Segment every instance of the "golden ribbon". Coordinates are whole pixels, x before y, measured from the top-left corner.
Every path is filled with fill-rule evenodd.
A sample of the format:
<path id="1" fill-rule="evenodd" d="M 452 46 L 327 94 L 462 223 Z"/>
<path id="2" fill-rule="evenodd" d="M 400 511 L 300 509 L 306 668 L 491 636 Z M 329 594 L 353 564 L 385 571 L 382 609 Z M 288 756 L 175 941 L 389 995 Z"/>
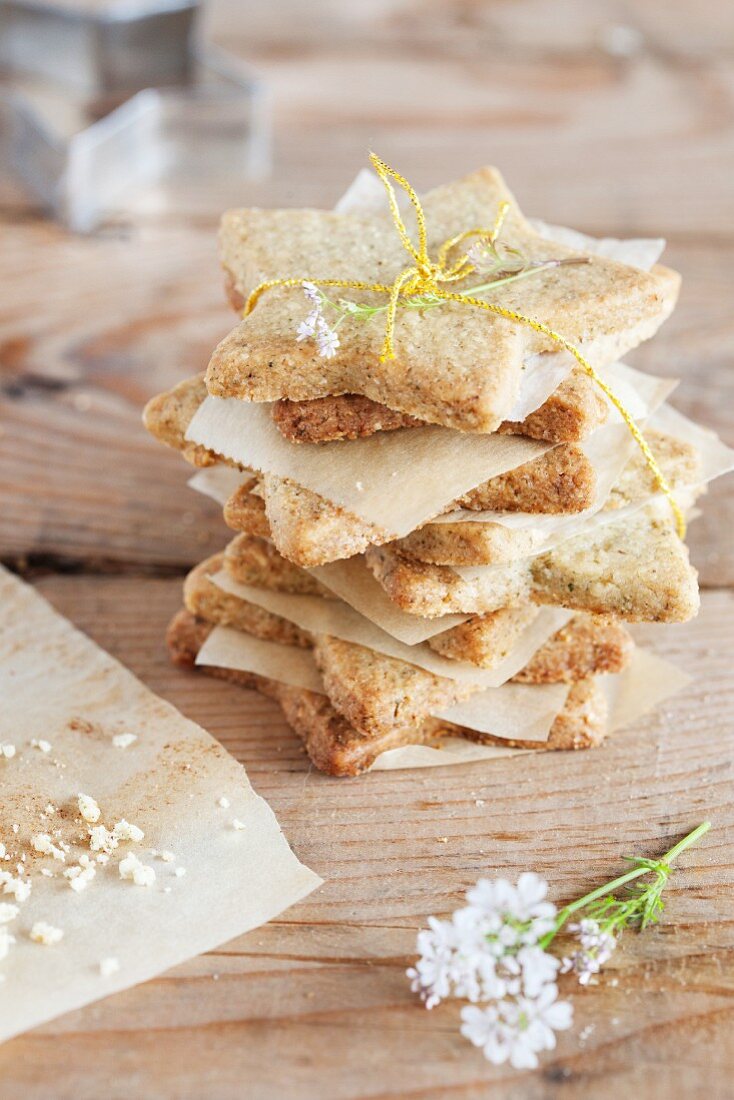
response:
<path id="1" fill-rule="evenodd" d="M 439 248 L 436 261 L 428 254 L 425 215 L 419 197 L 407 180 L 391 168 L 375 154 L 370 153 L 370 162 L 385 187 L 394 224 L 404 248 L 414 262 L 399 274 L 391 285 L 354 280 L 296 278 L 268 280 L 261 283 L 249 294 L 242 316 L 250 313 L 263 293 L 276 287 L 301 287 L 305 281 L 317 286 L 361 290 L 388 295 L 386 326 L 381 361 L 395 358 L 394 345 L 395 321 L 400 300 L 429 295 L 439 299 L 468 305 L 525 326 L 546 337 L 573 356 L 581 368 L 596 384 L 619 413 L 641 451 L 652 474 L 657 489 L 667 497 L 674 515 L 679 536 L 683 538 L 686 532 L 685 518 L 660 467 L 634 418 L 592 365 L 570 341 L 544 323 L 520 313 L 465 293 L 445 290 L 440 287 L 466 278 L 476 268 L 466 253 L 451 265 L 448 260 L 450 251 L 472 236 L 485 237 L 492 245 L 497 239 L 509 206 L 506 202 L 501 204 L 493 227 L 469 229 L 445 241 Z M 414 245 L 400 212 L 392 180 L 408 195 L 417 220 L 418 246 Z"/>

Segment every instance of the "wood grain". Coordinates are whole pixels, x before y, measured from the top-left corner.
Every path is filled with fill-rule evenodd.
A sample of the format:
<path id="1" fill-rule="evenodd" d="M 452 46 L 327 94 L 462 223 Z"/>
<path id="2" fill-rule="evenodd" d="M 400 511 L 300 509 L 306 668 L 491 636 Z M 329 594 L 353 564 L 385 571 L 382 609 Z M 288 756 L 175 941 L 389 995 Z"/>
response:
<path id="1" fill-rule="evenodd" d="M 59 561 L 69 569 L 93 559 L 98 567 L 181 570 L 222 546 L 226 540 L 219 513 L 183 489 L 190 472 L 178 456 L 153 442 L 143 428 L 139 417 L 146 398 L 204 367 L 211 349 L 236 318 L 225 306 L 211 232 L 195 230 L 140 231 L 122 242 L 70 241 L 58 230 L 41 226 L 8 229 L 0 241 L 0 266 L 11 272 L 0 329 L 0 425 L 0 554 L 6 561 Z M 670 262 L 682 270 L 686 281 L 680 307 L 656 337 L 627 358 L 650 372 L 683 378 L 673 402 L 685 413 L 716 429 L 733 445 L 734 376 L 729 368 L 734 351 L 734 320 L 725 289 L 734 260 L 734 243 L 714 246 L 675 240 L 670 247 Z M 724 483 L 713 487 L 709 506 L 691 532 L 692 552 L 704 585 L 734 584 L 734 499 Z M 42 264 L 50 266 L 54 295 L 48 301 L 36 273 Z M 64 273 L 72 267 L 77 297 L 69 295 Z"/>
<path id="2" fill-rule="evenodd" d="M 596 752 L 527 757 L 518 762 L 368 775 L 356 781 L 331 780 L 315 772 L 273 705 L 258 695 L 170 667 L 163 645 L 164 624 L 180 602 L 180 573 L 227 541 L 219 509 L 184 488 L 189 470 L 141 429 L 140 411 L 147 397 L 200 369 L 235 319 L 224 303 L 214 229 L 222 204 L 331 205 L 374 147 L 424 189 L 486 161 L 500 165 L 526 211 L 597 234 L 667 236 L 666 260 L 685 276 L 680 306 L 658 337 L 629 357 L 644 370 L 683 379 L 673 403 L 734 443 L 731 284 L 734 261 L 734 7 L 719 0 L 655 0 L 628 6 L 613 0 L 378 0 L 275 0 L 210 0 L 205 19 L 211 37 L 256 65 L 272 92 L 275 172 L 259 183 L 228 178 L 208 200 L 183 188 L 169 210 L 134 202 L 99 234 L 76 239 L 44 221 L 16 188 L 0 189 L 0 288 L 0 558 L 25 568 L 55 605 L 234 753 L 273 807 L 299 856 L 327 879 L 324 887 L 283 918 L 148 983 L 70 1015 L 0 1047 L 0 1097 L 63 1100 L 327 1100 L 388 1099 L 612 1100 L 627 1091 L 654 1100 L 728 1097 L 734 1072 L 732 677 L 734 495 L 726 479 L 713 488 L 689 539 L 706 590 L 700 619 L 682 628 L 644 628 L 655 647 L 694 673 L 694 686 Z M 542 869 L 560 902 L 616 873 L 627 853 L 656 854 L 706 816 L 715 828 L 680 864 L 660 928 L 625 940 L 595 988 L 573 992 L 577 1023 L 535 1074 L 492 1068 L 458 1036 L 455 1007 L 425 1012 L 410 993 L 403 974 L 426 914 L 449 912 L 478 875 Z"/>
<path id="3" fill-rule="evenodd" d="M 270 801 L 296 853 L 326 879 L 324 887 L 279 920 L 139 987 L 75 1013 L 0 1047 L 2 1095 L 65 1098 L 198 1096 L 265 1098 L 447 1097 L 512 1096 L 612 1097 L 636 1085 L 646 1097 L 713 1095 L 734 1068 L 731 1029 L 734 1018 L 734 928 L 731 903 L 733 818 L 730 651 L 734 641 L 732 593 L 707 593 L 700 618 L 686 628 L 645 628 L 659 651 L 684 664 L 696 678 L 693 686 L 633 730 L 620 733 L 595 752 L 541 756 L 496 764 L 367 775 L 356 781 L 333 780 L 314 772 L 274 706 L 254 693 L 171 668 L 161 643 L 165 622 L 180 600 L 179 581 L 96 577 L 48 577 L 39 582 L 39 591 L 186 715 L 204 724 L 246 766 L 256 789 Z M 536 1074 L 520 1076 L 488 1065 L 460 1039 L 452 1005 L 426 1013 L 411 995 L 403 972 L 413 953 L 415 933 L 430 912 L 449 912 L 476 877 L 543 866 L 557 901 L 567 900 L 618 871 L 625 853 L 656 854 L 708 815 L 715 826 L 702 845 L 685 857 L 670 886 L 665 922 L 656 930 L 625 939 L 597 986 L 582 992 L 566 984 L 575 1004 L 576 1025 Z"/>

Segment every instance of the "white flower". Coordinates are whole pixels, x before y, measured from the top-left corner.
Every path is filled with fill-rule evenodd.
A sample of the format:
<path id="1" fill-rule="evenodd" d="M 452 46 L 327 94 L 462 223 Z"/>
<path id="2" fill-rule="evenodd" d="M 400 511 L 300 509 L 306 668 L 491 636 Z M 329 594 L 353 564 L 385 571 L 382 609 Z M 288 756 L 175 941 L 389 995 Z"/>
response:
<path id="1" fill-rule="evenodd" d="M 318 322 L 316 337 L 320 355 L 326 358 L 331 358 L 335 355 L 340 343 L 337 333 L 329 327 L 322 315 Z"/>
<path id="2" fill-rule="evenodd" d="M 301 322 L 297 329 L 297 340 L 300 342 L 315 335 L 318 323 L 321 318 L 320 310 L 317 308 L 310 312 L 305 321 Z"/>
<path id="3" fill-rule="evenodd" d="M 312 282 L 308 281 L 303 281 L 302 286 L 306 298 L 314 304 L 320 307 L 321 301 L 321 293 L 316 285 Z"/>
<path id="4" fill-rule="evenodd" d="M 557 1002 L 558 991 L 554 981 L 561 963 L 540 946 L 539 940 L 555 926 L 556 907 L 545 900 L 548 885 L 536 874 L 523 874 L 515 886 L 505 879 L 481 880 L 467 894 L 468 905 L 456 911 L 448 921 L 429 918 L 429 927 L 418 934 L 417 945 L 419 960 L 408 972 L 413 988 L 430 1008 L 451 995 L 474 1003 L 462 1009 L 462 1033 L 496 1065 L 509 1061 L 514 1068 L 535 1068 L 538 1052 L 555 1046 L 555 1032 L 571 1025 L 571 1005 Z M 472 1007 L 481 1002 L 485 1008 Z"/>
<path id="5" fill-rule="evenodd" d="M 316 285 L 310 282 L 303 282 L 302 286 L 307 299 L 314 306 L 304 321 L 300 322 L 297 328 L 296 337 L 299 342 L 315 336 L 320 356 L 327 358 L 332 358 L 341 344 L 336 331 L 330 327 L 324 315 L 323 309 L 325 299 Z"/>
<path id="6" fill-rule="evenodd" d="M 485 1009 L 469 1006 L 464 1007 L 461 1012 L 462 1023 L 461 1032 L 474 1045 L 481 1048 L 488 1061 L 498 1065 L 508 1061 L 515 1069 L 532 1069 L 538 1066 L 537 1052 L 555 1048 L 555 1031 L 570 1028 L 572 1020 L 572 1009 L 569 1002 L 557 1002 L 558 988 L 553 984 L 545 986 L 537 998 L 532 999 L 521 997 L 514 1001 L 504 1000 Z"/>
<path id="7" fill-rule="evenodd" d="M 429 916 L 428 920 L 429 928 L 419 932 L 417 939 L 417 950 L 420 956 L 415 967 L 408 970 L 407 974 L 411 981 L 412 992 L 419 992 L 428 1009 L 432 1008 L 451 993 L 455 972 L 454 949 L 456 945 L 456 935 L 453 924 Z"/>
<path id="8" fill-rule="evenodd" d="M 480 272 L 491 264 L 494 259 L 491 252 L 484 241 L 478 240 L 467 251 L 466 256 L 475 269 Z"/>
<path id="9" fill-rule="evenodd" d="M 554 981 L 560 963 L 536 944 L 538 936 L 536 925 L 544 932 L 547 926 L 544 918 L 523 920 L 529 907 L 518 895 L 516 888 L 504 880 L 491 883 L 485 880 L 466 896 L 483 904 L 471 904 L 456 911 L 448 922 L 429 918 L 429 928 L 420 932 L 417 939 L 418 963 L 408 971 L 414 992 L 419 992 L 428 1007 L 433 1007 L 449 995 L 474 1002 L 500 1000 L 509 996 L 536 996 L 545 983 Z M 537 904 L 537 888 L 532 905 Z M 513 908 L 520 916 L 513 915 Z"/>
<path id="10" fill-rule="evenodd" d="M 539 876 L 531 872 L 520 874 L 516 887 L 505 879 L 492 880 L 482 879 L 467 894 L 468 903 L 479 910 L 489 922 L 488 931 L 496 933 L 498 953 L 503 954 L 505 948 L 520 944 L 533 945 L 554 927 L 556 908 L 553 904 L 544 900 L 547 892 L 547 883 Z"/>
<path id="11" fill-rule="evenodd" d="M 517 955 L 517 960 L 522 970 L 523 991 L 526 997 L 537 997 L 545 985 L 554 982 L 560 963 L 558 959 L 541 948 L 536 946 L 526 946 L 521 948 Z"/>
<path id="12" fill-rule="evenodd" d="M 597 921 L 587 918 L 576 924 L 569 925 L 568 930 L 576 934 L 581 949 L 562 959 L 561 973 L 572 971 L 576 973 L 580 984 L 588 985 L 593 975 L 598 973 L 611 956 L 616 946 L 616 938 L 608 932 L 602 932 Z"/>

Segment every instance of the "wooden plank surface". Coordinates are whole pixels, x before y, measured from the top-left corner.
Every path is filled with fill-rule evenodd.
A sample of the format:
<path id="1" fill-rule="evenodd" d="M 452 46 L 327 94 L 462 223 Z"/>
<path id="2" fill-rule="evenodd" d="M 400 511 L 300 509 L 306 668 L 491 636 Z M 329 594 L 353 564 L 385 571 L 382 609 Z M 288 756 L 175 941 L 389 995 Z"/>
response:
<path id="1" fill-rule="evenodd" d="M 686 665 L 696 679 L 693 687 L 596 752 L 539 756 L 494 764 L 367 775 L 355 781 L 332 780 L 313 771 L 273 704 L 255 694 L 170 667 L 161 641 L 166 621 L 181 599 L 177 580 L 94 577 L 48 577 L 39 582 L 39 590 L 154 689 L 212 732 L 246 767 L 255 787 L 272 805 L 297 854 L 325 878 L 325 886 L 280 919 L 148 983 L 73 1014 L 0 1047 L 0 1095 L 61 1100 L 153 1096 L 314 1100 L 365 1097 L 480 1097 L 492 1082 L 508 1097 L 613 1097 L 637 1086 L 645 1097 L 724 1096 L 722 1084 L 734 1071 L 731 1031 L 734 1024 L 734 925 L 731 919 L 734 824 L 730 657 L 734 639 L 734 596 L 729 592 L 707 593 L 700 618 L 685 629 L 653 628 L 659 651 Z M 575 1004 L 576 1025 L 536 1074 L 522 1076 L 490 1066 L 457 1035 L 457 1011 L 450 1005 L 428 1014 L 410 993 L 403 973 L 413 952 L 415 933 L 430 912 L 447 913 L 460 902 L 461 893 L 482 874 L 515 875 L 525 868 L 542 868 L 558 901 L 569 899 L 618 872 L 625 853 L 657 854 L 708 814 L 716 826 L 700 847 L 686 856 L 671 882 L 664 924 L 643 936 L 628 935 L 595 987 L 583 991 L 562 979 Z"/>
<path id="2" fill-rule="evenodd" d="M 424 188 L 488 161 L 500 165 L 527 211 L 598 234 L 667 236 L 666 260 L 685 275 L 680 307 L 656 339 L 629 357 L 644 370 L 683 378 L 674 403 L 734 444 L 731 287 L 734 202 L 734 9 L 720 0 L 658 0 L 622 7 L 614 0 L 378 0 L 212 1 L 205 18 L 212 37 L 255 64 L 270 85 L 274 122 L 274 174 L 260 183 L 226 180 L 208 205 L 184 191 L 166 214 L 137 207 L 91 238 L 75 239 L 42 220 L 17 190 L 0 192 L 5 222 L 0 243 L 0 559 L 28 572 L 52 602 L 164 696 L 212 732 L 245 764 L 257 790 L 270 801 L 298 855 L 327 879 L 324 888 L 271 924 L 138 988 L 101 1002 L 0 1047 L 0 1098 L 222 1098 L 352 1100 L 361 1097 L 612 1098 L 626 1089 L 650 1098 L 726 1097 L 734 1071 L 732 933 L 732 639 L 734 494 L 726 480 L 713 489 L 690 536 L 705 592 L 700 619 L 682 628 L 649 628 L 658 649 L 693 672 L 694 687 L 596 753 L 522 758 L 524 762 L 369 775 L 355 781 L 333 781 L 314 772 L 274 706 L 257 695 L 170 668 L 161 642 L 165 623 L 178 604 L 182 572 L 227 541 L 218 508 L 184 488 L 189 469 L 145 436 L 139 414 L 148 396 L 203 367 L 213 346 L 235 321 L 224 302 L 215 246 L 215 218 L 222 203 L 332 204 L 374 147 Z M 425 915 L 450 911 L 478 875 L 542 869 L 560 902 L 616 873 L 625 853 L 655 854 L 707 815 L 716 828 L 685 860 L 671 885 L 666 924 L 642 937 L 629 936 L 595 988 L 574 994 L 577 1024 L 535 1074 L 492 1069 L 458 1035 L 455 1008 L 426 1013 L 410 994 L 403 974 Z"/>

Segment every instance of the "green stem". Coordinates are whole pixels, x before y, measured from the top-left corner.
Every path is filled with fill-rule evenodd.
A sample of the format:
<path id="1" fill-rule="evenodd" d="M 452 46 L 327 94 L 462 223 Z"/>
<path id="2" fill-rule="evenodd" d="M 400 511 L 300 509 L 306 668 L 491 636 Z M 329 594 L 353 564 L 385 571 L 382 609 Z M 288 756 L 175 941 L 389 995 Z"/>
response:
<path id="1" fill-rule="evenodd" d="M 492 280 L 484 284 L 475 287 L 467 288 L 467 290 L 459 293 L 466 295 L 473 296 L 496 287 L 508 284 L 539 273 L 542 271 L 552 267 L 560 266 L 560 261 L 552 260 L 526 268 L 512 275 L 499 279 Z"/>
<path id="2" fill-rule="evenodd" d="M 639 866 L 562 908 L 557 917 L 555 927 L 538 942 L 540 946 L 546 949 L 561 929 L 571 915 L 637 878 L 648 873 L 655 869 L 648 866 Z M 670 849 L 655 865 L 658 870 L 668 869 L 673 862 L 681 853 L 694 844 L 711 828 L 711 821 L 705 821 Z"/>
<path id="3" fill-rule="evenodd" d="M 502 278 L 491 280 L 483 284 L 467 288 L 462 294 L 472 296 L 537 274 L 550 268 L 575 263 L 586 263 L 585 259 L 572 259 L 565 260 L 550 260 L 525 268 L 520 271 Z M 388 309 L 387 305 L 375 307 L 361 306 L 357 313 L 350 310 L 346 310 L 323 294 L 323 302 L 341 314 L 339 323 L 347 316 L 368 319 Z M 408 299 L 400 302 L 401 308 L 415 309 L 424 311 L 446 305 L 445 300 L 441 299 L 431 302 L 422 301 L 422 295 L 416 295 L 414 299 Z"/>

